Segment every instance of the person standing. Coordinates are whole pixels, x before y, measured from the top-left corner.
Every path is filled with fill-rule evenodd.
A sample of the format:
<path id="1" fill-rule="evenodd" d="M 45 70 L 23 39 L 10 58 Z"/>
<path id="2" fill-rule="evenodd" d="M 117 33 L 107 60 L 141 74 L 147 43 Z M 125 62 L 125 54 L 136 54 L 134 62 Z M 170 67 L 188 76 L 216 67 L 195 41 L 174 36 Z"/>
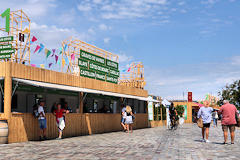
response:
<path id="1" fill-rule="evenodd" d="M 132 127 L 133 121 L 133 115 L 131 107 L 129 106 L 130 105 L 126 106 L 126 121 L 125 122 L 128 133 L 129 133 L 129 127 L 131 130 L 131 134 L 133 131 Z"/>
<path id="2" fill-rule="evenodd" d="M 218 116 L 218 112 L 215 110 L 213 114 L 213 122 L 215 127 L 217 127 Z"/>
<path id="3" fill-rule="evenodd" d="M 124 104 L 122 104 L 121 117 L 121 126 L 123 127 L 123 131 L 126 131 L 126 127 L 125 123 L 126 119 L 126 108 Z"/>
<path id="4" fill-rule="evenodd" d="M 69 113 L 69 110 L 66 110 L 61 108 L 61 104 L 57 104 L 57 108 L 54 112 L 54 114 L 56 117 L 56 124 L 57 126 L 59 131 L 59 135 L 57 139 L 62 139 L 62 134 L 63 130 L 65 127 L 65 119 L 64 117 L 66 113 Z"/>
<path id="5" fill-rule="evenodd" d="M 238 113 L 236 107 L 232 104 L 230 104 L 228 100 L 225 100 L 223 101 L 224 105 L 222 105 L 219 111 L 219 112 L 222 116 L 222 128 L 224 135 L 224 140 L 223 144 L 225 144 L 227 143 L 228 133 L 228 129 L 230 130 L 231 140 L 231 144 L 234 144 L 235 132 L 235 125 L 237 124 L 236 119 L 236 114 L 238 117 Z"/>
<path id="6" fill-rule="evenodd" d="M 39 136 L 40 134 L 39 138 L 40 142 L 41 140 L 45 140 L 47 139 L 46 136 L 46 131 L 47 125 L 45 113 L 43 108 L 45 104 L 45 103 L 44 101 L 40 101 L 40 105 L 38 107 L 38 111 L 39 115 L 38 120 L 40 130 L 39 131 Z"/>
<path id="7" fill-rule="evenodd" d="M 208 101 L 204 101 L 204 106 L 201 107 L 198 112 L 197 118 L 200 118 L 201 117 L 203 121 L 202 136 L 202 142 L 204 142 L 209 143 L 210 141 L 208 140 L 209 134 L 209 132 L 210 124 L 212 120 L 212 116 L 213 108 L 211 107 L 209 107 L 209 103 Z M 206 135 L 206 140 L 205 137 L 205 133 Z"/>

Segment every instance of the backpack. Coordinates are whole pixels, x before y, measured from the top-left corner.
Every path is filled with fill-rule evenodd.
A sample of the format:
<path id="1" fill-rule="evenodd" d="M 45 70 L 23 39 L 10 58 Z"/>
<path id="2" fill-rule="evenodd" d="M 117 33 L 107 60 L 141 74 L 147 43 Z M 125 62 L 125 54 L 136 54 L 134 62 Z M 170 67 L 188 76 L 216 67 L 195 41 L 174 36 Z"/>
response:
<path id="1" fill-rule="evenodd" d="M 33 107 L 33 114 L 34 118 L 38 118 L 40 115 L 38 111 L 38 106 L 35 104 Z"/>

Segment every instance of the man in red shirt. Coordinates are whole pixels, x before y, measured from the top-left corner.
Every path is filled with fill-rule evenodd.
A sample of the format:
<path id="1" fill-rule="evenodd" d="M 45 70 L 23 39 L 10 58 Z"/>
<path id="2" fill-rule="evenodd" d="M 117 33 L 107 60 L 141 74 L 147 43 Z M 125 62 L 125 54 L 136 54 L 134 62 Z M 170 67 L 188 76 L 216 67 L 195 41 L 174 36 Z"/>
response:
<path id="1" fill-rule="evenodd" d="M 235 126 L 237 122 L 236 123 L 236 119 L 235 117 L 237 113 L 238 115 L 236 107 L 232 104 L 230 104 L 228 100 L 224 100 L 223 103 L 225 104 L 221 106 L 219 113 L 222 114 L 222 129 L 224 133 L 224 143 L 222 144 L 226 144 L 227 140 L 228 132 L 228 128 L 229 128 L 231 135 L 231 144 L 234 144 L 235 130 Z"/>

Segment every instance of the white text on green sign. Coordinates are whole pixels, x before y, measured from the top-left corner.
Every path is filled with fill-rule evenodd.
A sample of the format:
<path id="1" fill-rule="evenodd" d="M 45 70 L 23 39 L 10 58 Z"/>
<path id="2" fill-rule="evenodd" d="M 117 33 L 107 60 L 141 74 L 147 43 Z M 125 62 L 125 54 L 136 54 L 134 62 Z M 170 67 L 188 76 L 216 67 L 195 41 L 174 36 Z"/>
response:
<path id="1" fill-rule="evenodd" d="M 99 63 L 105 65 L 105 58 L 103 58 L 99 56 L 92 54 L 83 50 L 80 50 L 80 57 L 85 59 L 88 60 Z"/>
<path id="2" fill-rule="evenodd" d="M 88 69 L 88 61 L 84 60 L 79 58 L 78 61 L 78 65 L 81 67 Z"/>
<path id="3" fill-rule="evenodd" d="M 118 63 L 110 60 L 106 59 L 106 65 L 112 68 L 118 69 Z"/>
<path id="4" fill-rule="evenodd" d="M 6 50 L 0 50 L 0 54 L 11 54 L 15 52 L 15 49 L 10 49 Z"/>
<path id="5" fill-rule="evenodd" d="M 13 41 L 13 36 L 10 36 L 6 37 L 0 37 L 0 42 L 4 42 Z"/>
<path id="6" fill-rule="evenodd" d="M 95 79 L 96 75 L 95 76 L 95 72 L 83 69 L 80 69 L 80 75 L 86 77 Z"/>
<path id="7" fill-rule="evenodd" d="M 12 49 L 12 45 L 10 44 L 6 44 L 8 45 L 0 45 L 0 50 Z"/>
<path id="8" fill-rule="evenodd" d="M 1 54 L 0 56 L 0 60 L 1 59 L 11 58 L 11 54 Z"/>
<path id="9" fill-rule="evenodd" d="M 107 73 L 109 72 L 109 69 L 108 68 L 97 64 L 92 62 L 90 62 L 89 65 L 89 69 L 90 69 L 102 72 Z"/>

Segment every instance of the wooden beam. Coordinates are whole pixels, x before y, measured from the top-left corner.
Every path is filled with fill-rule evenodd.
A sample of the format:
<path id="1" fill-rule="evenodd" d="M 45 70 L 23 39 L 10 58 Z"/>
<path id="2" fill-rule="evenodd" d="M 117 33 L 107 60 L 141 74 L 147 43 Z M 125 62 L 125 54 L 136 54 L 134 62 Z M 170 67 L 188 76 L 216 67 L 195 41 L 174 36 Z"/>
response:
<path id="1" fill-rule="evenodd" d="M 6 70 L 4 82 L 4 117 L 8 120 L 10 119 L 11 115 L 11 107 L 12 91 L 12 84 L 11 69 L 11 62 L 6 62 Z"/>
<path id="2" fill-rule="evenodd" d="M 79 113 L 83 113 L 83 92 L 79 92 Z"/>

